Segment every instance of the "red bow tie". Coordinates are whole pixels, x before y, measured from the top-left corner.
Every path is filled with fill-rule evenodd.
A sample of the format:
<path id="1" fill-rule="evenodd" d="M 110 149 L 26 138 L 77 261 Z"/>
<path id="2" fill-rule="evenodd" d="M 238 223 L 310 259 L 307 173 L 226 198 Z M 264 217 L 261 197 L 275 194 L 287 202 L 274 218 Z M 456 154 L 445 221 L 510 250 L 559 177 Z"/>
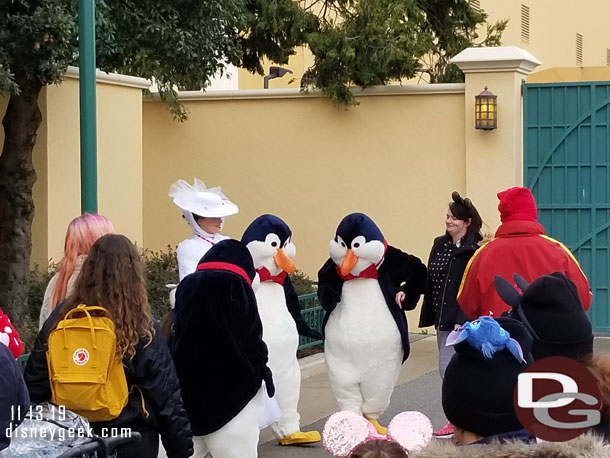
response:
<path id="1" fill-rule="evenodd" d="M 358 278 L 367 278 L 378 279 L 378 274 L 377 265 L 372 264 L 357 275 L 354 275 L 350 273 L 346 275 L 342 275 L 340 271 L 340 267 L 336 265 L 337 274 L 345 281 L 346 281 Z"/>
<path id="2" fill-rule="evenodd" d="M 346 275 L 342 275 L 340 271 L 340 267 L 338 266 L 335 267 L 337 272 L 341 279 L 346 281 L 358 278 L 367 278 L 378 279 L 378 268 L 384 260 L 385 256 L 388 246 L 387 240 L 385 239 L 383 240 L 384 246 L 384 255 L 380 261 L 376 264 L 372 264 L 357 275 L 353 275 L 350 273 Z"/>
<path id="3" fill-rule="evenodd" d="M 272 276 L 267 268 L 263 267 L 257 270 L 260 278 L 260 282 L 268 281 L 270 280 L 281 285 L 284 283 L 287 273 L 282 270 L 278 275 Z"/>

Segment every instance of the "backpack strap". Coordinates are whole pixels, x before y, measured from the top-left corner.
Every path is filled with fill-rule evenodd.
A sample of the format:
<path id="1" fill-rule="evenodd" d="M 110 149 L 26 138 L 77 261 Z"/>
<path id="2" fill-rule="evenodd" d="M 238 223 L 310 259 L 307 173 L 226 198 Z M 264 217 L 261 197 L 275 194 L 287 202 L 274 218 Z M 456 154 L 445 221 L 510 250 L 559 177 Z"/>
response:
<path id="1" fill-rule="evenodd" d="M 106 308 L 99 306 L 88 306 L 85 304 L 80 304 L 75 308 L 67 312 L 63 319 L 64 323 L 61 327 L 62 327 L 64 336 L 64 348 L 68 348 L 67 341 L 65 322 L 65 320 L 71 318 L 74 314 L 79 312 L 84 313 L 88 321 L 92 338 L 93 344 L 93 348 L 97 350 L 97 343 L 95 333 L 95 329 L 91 315 L 89 312 L 98 310 L 104 312 L 108 317 L 109 313 Z"/>

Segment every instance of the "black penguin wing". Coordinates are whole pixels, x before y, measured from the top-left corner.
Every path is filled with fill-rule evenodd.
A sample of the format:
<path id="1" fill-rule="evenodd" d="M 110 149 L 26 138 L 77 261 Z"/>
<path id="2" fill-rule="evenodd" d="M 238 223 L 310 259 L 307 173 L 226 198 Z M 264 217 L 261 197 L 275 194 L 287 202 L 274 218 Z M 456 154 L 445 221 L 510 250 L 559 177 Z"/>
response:
<path id="1" fill-rule="evenodd" d="M 335 264 L 330 257 L 318 272 L 318 298 L 323 309 L 325 310 L 325 314 L 323 322 L 323 329 L 324 329 L 330 315 L 340 300 L 342 291 L 343 281 L 338 275 Z"/>
<path id="2" fill-rule="evenodd" d="M 399 330 L 403 347 L 403 362 L 408 358 L 410 351 L 408 325 L 405 310 L 411 310 L 415 307 L 420 296 L 424 291 L 427 269 L 420 259 L 389 245 L 384 260 L 378 271 L 378 281 L 390 312 Z M 395 296 L 398 291 L 403 291 L 407 294 L 401 309 L 395 302 Z"/>
<path id="3" fill-rule="evenodd" d="M 322 336 L 320 332 L 310 328 L 302 316 L 297 294 L 289 275 L 286 275 L 285 279 L 282 286 L 283 286 L 287 307 L 296 324 L 297 330 L 299 335 L 312 338 L 317 340 L 321 340 Z"/>
<path id="4" fill-rule="evenodd" d="M 403 302 L 403 310 L 413 310 L 416 306 L 422 293 L 424 293 L 427 273 L 427 268 L 418 257 L 406 253 L 395 247 L 389 246 L 386 252 L 384 263 L 379 267 L 379 272 L 387 273 L 394 290 L 391 296 L 393 305 L 395 305 L 394 298 L 395 294 L 399 291 L 405 292 L 406 296 Z"/>
<path id="5" fill-rule="evenodd" d="M 327 316 L 332 312 L 341 298 L 341 293 L 343 284 L 343 280 L 339 276 L 337 272 L 335 263 L 329 258 L 318 272 L 318 296 L 321 305 L 326 312 Z"/>

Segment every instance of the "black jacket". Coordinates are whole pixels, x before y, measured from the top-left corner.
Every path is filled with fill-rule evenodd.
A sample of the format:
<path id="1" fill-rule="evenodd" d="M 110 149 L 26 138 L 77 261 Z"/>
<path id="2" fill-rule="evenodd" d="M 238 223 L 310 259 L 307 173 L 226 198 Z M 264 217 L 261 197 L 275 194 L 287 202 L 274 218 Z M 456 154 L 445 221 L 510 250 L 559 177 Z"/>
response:
<path id="1" fill-rule="evenodd" d="M 457 295 L 464 271 L 471 257 L 479 247 L 478 243 L 481 239 L 478 233 L 468 232 L 461 245 L 453 251 L 449 264 L 441 298 L 441 309 L 436 310 L 432 298 L 432 283 L 429 278 L 426 283 L 422 308 L 420 316 L 419 327 L 425 327 L 434 325 L 437 329 L 444 331 L 452 331 L 456 323 L 462 324 L 468 320 L 459 307 L 457 300 Z M 446 241 L 450 240 L 449 236 L 445 234 L 435 239 L 429 256 L 428 265 L 430 265 Z"/>
<path id="2" fill-rule="evenodd" d="M 14 429 L 20 424 L 28 409 L 30 403 L 26 385 L 16 361 L 12 353 L 4 344 L 0 343 L 0 450 L 7 448 L 10 443 L 10 438 L 7 434 L 8 431 Z"/>
<path id="3" fill-rule="evenodd" d="M 426 266 L 415 256 L 407 254 L 392 246 L 388 246 L 383 263 L 378 267 L 378 281 L 387 304 L 400 332 L 403 346 L 403 362 L 408 358 L 410 351 L 407 320 L 404 311 L 414 309 L 424 289 L 426 274 Z M 318 296 L 321 304 L 325 311 L 323 327 L 325 327 L 329 317 L 341 298 L 344 280 L 338 274 L 336 264 L 329 258 L 318 273 Z M 395 294 L 400 291 L 405 292 L 406 296 L 401 309 L 395 302 Z"/>
<path id="4" fill-rule="evenodd" d="M 174 332 L 170 344 L 182 390 L 184 402 L 195 435 L 204 435 L 217 431 L 236 416 L 258 392 L 264 379 L 270 397 L 274 392 L 271 370 L 267 367 L 268 351 L 262 338 L 262 326 L 253 289 L 238 274 L 221 270 L 205 270 L 188 275 L 179 284 L 176 293 Z"/>
<path id="5" fill-rule="evenodd" d="M 182 402 L 180 388 L 172 359 L 158 322 L 153 319 L 155 333 L 152 342 L 146 346 L 147 339 L 141 339 L 137 345 L 134 357 L 123 361 L 127 383 L 130 392 L 127 404 L 119 416 L 112 421 L 91 423 L 92 428 L 98 432 L 103 428 L 130 427 L 136 431 L 140 428 L 153 428 L 159 431 L 165 449 L 169 458 L 179 458 L 192 456 L 193 450 L 192 434 L 188 418 Z M 46 355 L 48 338 L 62 307 L 57 307 L 46 322 L 38 335 L 36 342 L 25 369 L 25 378 L 32 403 L 39 403 L 51 400 L 51 390 Z M 148 414 L 143 411 L 143 402 Z"/>

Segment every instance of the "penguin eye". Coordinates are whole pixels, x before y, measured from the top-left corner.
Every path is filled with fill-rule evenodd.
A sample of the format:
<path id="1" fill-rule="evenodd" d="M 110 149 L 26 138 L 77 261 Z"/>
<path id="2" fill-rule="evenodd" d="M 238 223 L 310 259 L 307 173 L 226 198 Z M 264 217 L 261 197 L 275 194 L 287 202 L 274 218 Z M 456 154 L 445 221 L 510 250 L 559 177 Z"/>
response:
<path id="1" fill-rule="evenodd" d="M 360 236 L 355 237 L 352 241 L 351 245 L 353 249 L 356 249 L 362 246 L 366 243 L 366 238 L 365 240 L 364 236 L 360 235 Z"/>
<path id="2" fill-rule="evenodd" d="M 287 246 L 290 242 L 290 236 L 284 243 L 283 248 L 286 248 Z"/>
<path id="3" fill-rule="evenodd" d="M 342 238 L 339 236 L 337 236 L 337 241 L 340 245 L 341 247 L 346 248 L 346 245 Z"/>
<path id="4" fill-rule="evenodd" d="M 265 240 L 265 244 L 266 243 L 272 247 L 275 248 L 280 246 L 280 241 L 279 237 L 275 234 L 274 233 L 270 233 L 266 236 Z"/>

